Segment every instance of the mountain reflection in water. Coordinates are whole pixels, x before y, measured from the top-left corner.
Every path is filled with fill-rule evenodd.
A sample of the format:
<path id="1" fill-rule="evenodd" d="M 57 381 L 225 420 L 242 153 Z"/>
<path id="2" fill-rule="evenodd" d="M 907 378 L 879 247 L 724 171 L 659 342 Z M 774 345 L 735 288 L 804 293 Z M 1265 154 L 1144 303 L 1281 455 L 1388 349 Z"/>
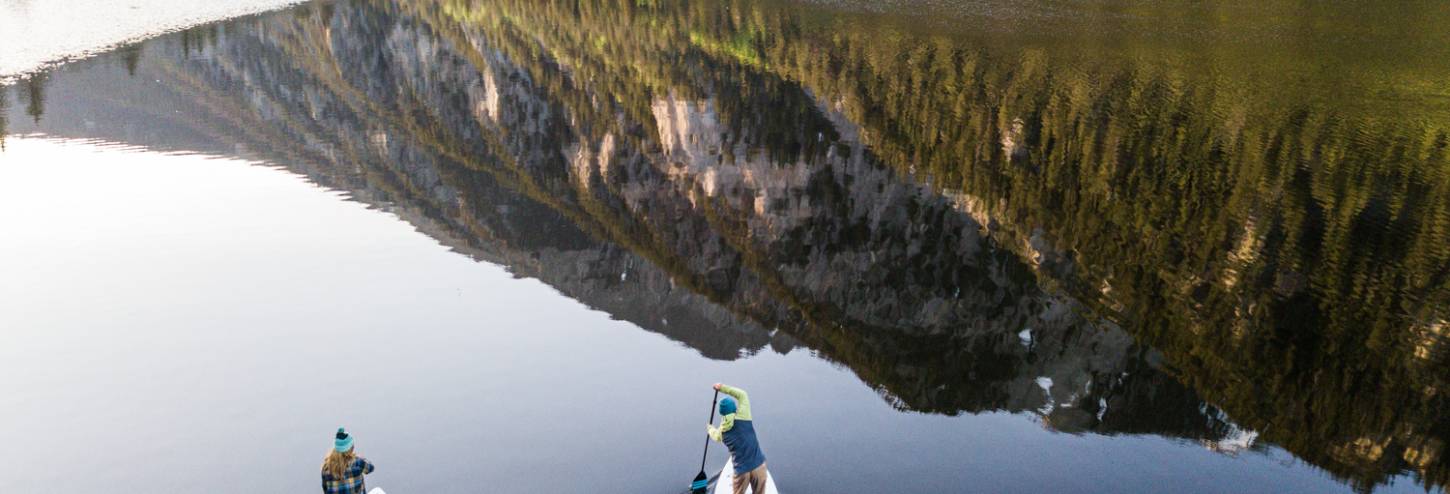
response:
<path id="1" fill-rule="evenodd" d="M 847 367 L 900 409 L 933 413 L 1028 412 L 1059 432 L 1180 436 L 1232 454 L 1267 440 L 1363 489 L 1408 471 L 1430 488 L 1445 484 L 1450 337 L 1450 136 L 1444 96 L 1419 94 L 1450 71 L 1412 56 L 1403 66 L 1353 53 L 1327 58 L 1323 69 L 1224 41 L 1204 56 L 1157 45 L 1077 45 L 1073 37 L 913 27 L 914 19 L 765 1 L 675 2 L 430 1 L 325 3 L 190 30 L 18 81 L 0 100 L 0 134 L 31 132 L 263 158 L 399 216 L 460 253 L 542 280 L 571 297 L 720 360 L 802 347 Z"/>

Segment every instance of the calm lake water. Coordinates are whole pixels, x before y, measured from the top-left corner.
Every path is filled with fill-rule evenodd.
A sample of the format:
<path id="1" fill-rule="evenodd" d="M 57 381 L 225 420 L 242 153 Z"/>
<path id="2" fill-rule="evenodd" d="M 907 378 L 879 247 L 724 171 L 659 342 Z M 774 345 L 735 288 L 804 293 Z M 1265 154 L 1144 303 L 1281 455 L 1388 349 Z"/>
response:
<path id="1" fill-rule="evenodd" d="M 0 183 L 0 492 L 311 492 L 333 429 L 345 424 L 378 470 L 368 483 L 395 492 L 680 492 L 696 472 L 713 381 L 749 389 L 770 471 L 784 492 L 1444 492 L 1450 467 L 1450 30 L 1450 6 L 1409 1 L 1394 8 L 1271 1 L 1252 7 L 1202 1 L 1186 8 L 1153 2 L 727 1 L 363 0 L 314 3 L 185 29 L 37 71 L 39 64 L 166 28 L 118 20 L 112 36 L 56 42 L 64 31 L 40 3 L 3 4 L 30 36 L 0 35 Z M 228 13 L 157 1 L 175 22 Z M 711 472 L 726 461 L 718 445 L 709 454 Z"/>

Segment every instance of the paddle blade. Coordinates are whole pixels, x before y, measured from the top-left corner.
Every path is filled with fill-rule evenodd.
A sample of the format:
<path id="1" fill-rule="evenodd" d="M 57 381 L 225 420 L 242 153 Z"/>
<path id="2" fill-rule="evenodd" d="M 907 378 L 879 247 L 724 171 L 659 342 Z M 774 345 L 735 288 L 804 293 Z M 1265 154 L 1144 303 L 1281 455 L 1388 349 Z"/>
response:
<path id="1" fill-rule="evenodd" d="M 708 484 L 708 477 L 702 470 L 695 478 L 691 484 L 691 490 L 692 494 L 705 494 Z"/>

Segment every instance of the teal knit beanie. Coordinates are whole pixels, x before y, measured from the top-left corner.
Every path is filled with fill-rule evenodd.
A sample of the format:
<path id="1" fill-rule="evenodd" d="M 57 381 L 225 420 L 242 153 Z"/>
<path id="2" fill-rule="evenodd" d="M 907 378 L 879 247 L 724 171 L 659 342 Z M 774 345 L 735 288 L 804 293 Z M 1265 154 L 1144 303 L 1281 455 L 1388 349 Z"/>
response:
<path id="1" fill-rule="evenodd" d="M 334 449 L 339 452 L 346 452 L 352 449 L 353 445 L 353 439 L 343 428 L 339 428 L 335 436 Z"/>
<path id="2" fill-rule="evenodd" d="M 737 411 L 737 404 L 732 398 L 728 397 L 722 399 L 719 405 L 719 412 L 722 416 L 732 414 Z"/>

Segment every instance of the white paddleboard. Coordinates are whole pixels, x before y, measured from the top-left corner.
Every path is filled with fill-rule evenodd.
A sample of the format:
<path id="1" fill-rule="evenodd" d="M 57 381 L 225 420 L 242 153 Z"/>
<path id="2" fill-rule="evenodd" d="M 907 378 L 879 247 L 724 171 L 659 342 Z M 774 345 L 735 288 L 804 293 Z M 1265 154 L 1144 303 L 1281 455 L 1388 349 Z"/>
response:
<path id="1" fill-rule="evenodd" d="M 387 494 L 380 488 L 374 488 L 370 490 L 369 489 L 368 494 Z"/>
<path id="2" fill-rule="evenodd" d="M 713 494 L 733 494 L 733 480 L 734 476 L 733 471 L 734 467 L 733 462 L 733 457 L 726 463 L 717 481 Z M 767 469 L 767 479 L 765 493 L 753 493 L 756 494 L 780 494 L 774 483 L 773 476 Z"/>

